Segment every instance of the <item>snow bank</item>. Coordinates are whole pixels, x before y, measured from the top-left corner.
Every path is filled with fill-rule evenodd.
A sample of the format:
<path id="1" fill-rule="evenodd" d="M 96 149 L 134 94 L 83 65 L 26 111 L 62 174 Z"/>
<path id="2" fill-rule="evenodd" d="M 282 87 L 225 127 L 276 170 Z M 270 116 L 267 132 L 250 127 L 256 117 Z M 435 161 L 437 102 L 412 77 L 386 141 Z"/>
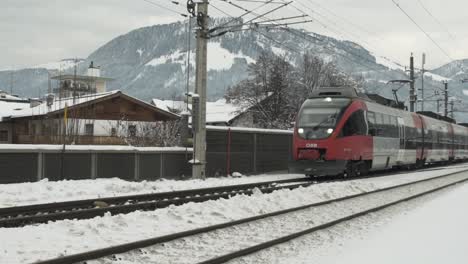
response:
<path id="1" fill-rule="evenodd" d="M 140 152 L 179 152 L 192 151 L 192 148 L 174 147 L 138 147 L 123 145 L 66 145 L 66 151 L 101 151 Z M 64 145 L 32 144 L 0 144 L 0 152 L 27 151 L 34 151 L 38 152 L 43 151 L 62 151 Z"/>
<path id="2" fill-rule="evenodd" d="M 205 180 L 189 180 L 185 181 L 169 180 L 131 182 L 116 178 L 107 179 L 85 180 L 79 180 L 49 181 L 45 179 L 38 182 L 0 185 L 0 207 L 7 207 L 32 204 L 55 202 L 73 200 L 126 195 L 159 192 L 221 186 L 286 179 L 302 177 L 304 175 L 287 174 L 280 175 L 263 175 L 244 177 L 209 178 Z"/>

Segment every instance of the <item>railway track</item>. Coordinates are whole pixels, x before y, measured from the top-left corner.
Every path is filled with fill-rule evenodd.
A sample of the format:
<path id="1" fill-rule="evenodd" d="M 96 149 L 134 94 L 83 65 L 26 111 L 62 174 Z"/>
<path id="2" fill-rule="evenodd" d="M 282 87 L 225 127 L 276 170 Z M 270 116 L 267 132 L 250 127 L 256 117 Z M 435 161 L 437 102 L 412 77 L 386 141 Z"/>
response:
<path id="1" fill-rule="evenodd" d="M 126 263 L 137 263 L 139 255 L 143 256 L 143 263 L 157 262 L 162 263 L 192 263 L 196 262 L 206 264 L 222 263 L 263 250 L 302 236 L 326 229 L 350 220 L 432 193 L 468 181 L 468 169 L 465 170 L 372 191 L 274 212 L 210 226 L 114 246 L 37 262 L 43 264 L 54 264 L 77 263 L 92 260 L 99 260 L 99 263 L 112 263 L 117 260 L 121 260 Z M 297 223 L 287 225 L 295 218 Z"/>
<path id="2" fill-rule="evenodd" d="M 300 178 L 235 185 L 175 191 L 111 197 L 70 201 L 1 208 L 0 209 L 0 227 L 19 227 L 27 225 L 36 224 L 69 219 L 88 219 L 99 216 L 103 216 L 107 213 L 116 214 L 123 214 L 133 212 L 137 210 L 148 211 L 166 207 L 172 205 L 179 205 L 191 202 L 201 202 L 223 198 L 228 198 L 232 196 L 241 194 L 250 195 L 254 188 L 258 188 L 264 193 L 270 193 L 276 190 L 285 189 L 293 189 L 321 183 L 391 176 L 395 175 L 409 173 L 406 171 L 384 171 L 365 176 L 349 178 L 323 177 L 319 179 Z M 412 172 L 430 171 L 444 169 L 444 167 L 430 167 L 413 171 Z"/>
<path id="3" fill-rule="evenodd" d="M 280 189 L 293 189 L 307 186 L 313 184 L 308 178 L 296 178 L 292 179 L 274 181 L 217 187 L 166 192 L 122 196 L 80 200 L 12 207 L 4 208 L 0 208 L 0 227 L 17 227 L 32 224 L 68 219 L 88 219 L 98 216 L 102 216 L 107 213 L 115 214 L 124 213 L 129 213 L 138 210 L 153 210 L 166 207 L 170 205 L 179 205 L 190 202 L 200 202 L 224 198 L 228 198 L 235 195 L 244 194 L 248 195 L 252 194 L 253 189 L 257 188 L 266 194 Z"/>

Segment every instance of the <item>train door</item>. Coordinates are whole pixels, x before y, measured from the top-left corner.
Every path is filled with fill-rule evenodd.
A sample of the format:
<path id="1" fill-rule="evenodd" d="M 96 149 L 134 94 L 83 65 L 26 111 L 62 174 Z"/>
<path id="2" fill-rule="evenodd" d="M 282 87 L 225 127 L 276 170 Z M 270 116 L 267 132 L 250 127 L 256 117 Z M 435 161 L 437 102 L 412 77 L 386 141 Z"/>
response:
<path id="1" fill-rule="evenodd" d="M 397 123 L 398 121 L 399 139 L 399 146 L 397 160 L 398 163 L 404 163 L 405 161 L 405 151 L 406 147 L 405 142 L 405 126 L 403 118 L 399 117 L 398 116 Z"/>

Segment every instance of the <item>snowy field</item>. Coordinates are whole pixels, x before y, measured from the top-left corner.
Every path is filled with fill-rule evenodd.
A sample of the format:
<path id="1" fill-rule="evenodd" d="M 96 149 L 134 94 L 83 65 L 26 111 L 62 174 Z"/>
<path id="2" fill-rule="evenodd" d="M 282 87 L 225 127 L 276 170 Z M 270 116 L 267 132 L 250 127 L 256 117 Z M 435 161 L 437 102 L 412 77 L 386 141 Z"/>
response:
<path id="1" fill-rule="evenodd" d="M 209 178 L 205 180 L 188 180 L 184 181 L 172 180 L 145 181 L 139 182 L 131 182 L 116 178 L 107 179 L 83 180 L 48 181 L 47 179 L 38 182 L 13 184 L 0 184 L 0 207 L 9 207 L 14 206 L 74 200 L 137 194 L 163 192 L 190 189 L 231 185 L 296 178 L 304 177 L 303 175 L 295 174 L 273 174 L 271 175 L 243 176 L 238 178 L 229 177 L 213 178 Z M 396 182 L 404 182 L 413 180 L 413 177 L 429 177 L 434 174 L 423 172 L 410 173 L 410 177 L 404 174 L 391 177 Z M 387 177 L 374 178 L 361 180 L 360 181 L 372 184 L 376 182 L 384 185 L 389 182 Z M 450 167 L 451 171 L 456 171 L 464 168 L 468 168 L 468 164 L 460 164 L 452 166 L 436 168 L 440 170 Z"/>
<path id="2" fill-rule="evenodd" d="M 227 199 L 174 206 L 153 211 L 143 212 L 139 211 L 124 215 L 109 215 L 86 220 L 67 220 L 18 228 L 0 228 L 0 247 L 3 251 L 0 255 L 0 263 L 26 263 L 38 260 L 56 257 L 60 255 L 75 253 L 172 233 L 239 219 L 265 213 L 364 192 L 402 183 L 458 171 L 466 169 L 465 165 L 457 165 L 450 168 L 403 174 L 379 178 L 319 184 L 308 187 L 291 190 L 281 190 L 268 194 L 256 193 L 252 196 L 240 195 Z M 86 188 L 98 182 L 90 181 L 89 185 L 74 185 L 70 192 L 76 192 L 80 188 Z M 220 181 L 224 180 L 237 184 L 241 180 L 253 178 L 241 178 L 239 179 L 211 179 Z M 165 188 L 175 188 L 176 182 L 164 180 Z M 192 187 L 204 185 L 207 181 L 191 181 Z M 51 189 L 49 196 L 58 195 L 61 189 Z M 34 189 L 25 187 L 23 195 L 30 194 Z M 64 183 L 44 182 L 36 184 L 61 185 Z M 276 175 L 273 177 L 292 177 L 289 175 Z M 267 178 L 271 180 L 270 176 L 258 176 Z M 149 183 L 131 183 L 144 185 Z M 191 182 L 182 182 L 179 184 L 187 184 Z M 280 263 L 295 263 L 288 261 Z M 310 252 L 310 248 L 303 250 Z M 187 186 L 178 186 L 183 189 Z M 222 183 L 217 181 L 214 185 Z"/>
<path id="3" fill-rule="evenodd" d="M 382 211 L 349 221 L 320 232 L 304 236 L 294 240 L 245 257 L 234 260 L 228 263 L 256 263 L 335 264 L 339 263 L 354 264 L 439 264 L 443 263 L 458 264 L 468 263 L 468 228 L 466 224 L 468 220 L 468 211 L 465 204 L 468 199 L 468 184 L 465 183 L 412 201 L 388 208 Z"/>

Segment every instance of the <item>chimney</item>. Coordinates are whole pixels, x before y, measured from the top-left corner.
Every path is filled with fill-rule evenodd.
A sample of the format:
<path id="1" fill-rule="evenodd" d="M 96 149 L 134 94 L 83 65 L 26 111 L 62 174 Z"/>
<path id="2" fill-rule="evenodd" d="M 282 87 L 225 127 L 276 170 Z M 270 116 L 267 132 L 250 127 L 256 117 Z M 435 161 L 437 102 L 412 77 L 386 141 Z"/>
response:
<path id="1" fill-rule="evenodd" d="M 47 106 L 50 107 L 52 106 L 54 101 L 55 95 L 53 94 L 47 94 L 46 97 Z"/>
<path id="2" fill-rule="evenodd" d="M 93 77 L 100 77 L 100 67 L 96 66 L 94 66 L 94 62 L 92 60 L 87 71 L 87 75 Z"/>
<path id="3" fill-rule="evenodd" d="M 35 107 L 41 104 L 43 102 L 40 99 L 36 98 L 31 98 L 30 100 L 29 98 L 30 106 L 31 108 Z"/>

